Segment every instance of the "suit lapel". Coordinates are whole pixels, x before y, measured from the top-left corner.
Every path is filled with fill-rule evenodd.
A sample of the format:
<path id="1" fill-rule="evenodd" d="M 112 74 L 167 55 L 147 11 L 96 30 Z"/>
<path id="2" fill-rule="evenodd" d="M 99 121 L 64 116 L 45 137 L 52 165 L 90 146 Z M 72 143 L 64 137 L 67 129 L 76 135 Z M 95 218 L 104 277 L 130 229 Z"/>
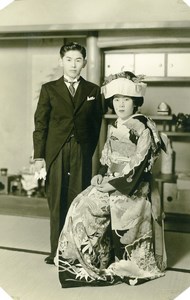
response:
<path id="1" fill-rule="evenodd" d="M 81 77 L 80 82 L 75 95 L 73 99 L 73 101 L 75 104 L 75 112 L 78 111 L 84 102 L 85 100 L 86 102 L 87 97 L 90 93 L 91 89 L 90 88 L 87 84 L 86 80 L 85 79 Z"/>
<path id="2" fill-rule="evenodd" d="M 58 79 L 56 83 L 56 92 L 60 95 L 63 100 L 64 101 L 68 103 L 73 109 L 74 107 L 74 112 L 77 112 L 81 107 L 86 100 L 87 98 L 87 96 L 89 96 L 91 91 L 91 87 L 86 80 L 82 77 L 80 78 L 80 82 L 76 91 L 74 98 L 73 99 L 64 81 L 63 77 L 62 77 Z"/>
<path id="3" fill-rule="evenodd" d="M 56 89 L 57 93 L 61 96 L 61 98 L 65 101 L 71 106 L 73 107 L 74 105 L 72 99 L 72 98 L 68 89 L 64 81 L 63 77 L 62 77 L 58 79 L 56 85 Z"/>

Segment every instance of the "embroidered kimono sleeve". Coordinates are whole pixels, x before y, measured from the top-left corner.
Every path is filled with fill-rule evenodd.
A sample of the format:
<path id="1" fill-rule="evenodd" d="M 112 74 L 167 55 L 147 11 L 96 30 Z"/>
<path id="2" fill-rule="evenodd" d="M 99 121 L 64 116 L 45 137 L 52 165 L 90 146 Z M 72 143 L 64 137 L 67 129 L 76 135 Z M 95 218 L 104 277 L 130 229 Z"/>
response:
<path id="1" fill-rule="evenodd" d="M 123 176 L 116 177 L 108 182 L 113 186 L 120 192 L 127 195 L 132 195 L 136 189 L 137 189 L 140 182 L 144 179 L 145 173 L 149 171 L 148 169 L 150 158 L 151 160 L 151 139 L 150 130 L 147 128 L 142 131 L 142 132 L 137 142 L 137 145 L 135 153 L 130 157 L 130 161 L 124 169 L 123 172 Z"/>
<path id="2" fill-rule="evenodd" d="M 106 165 L 107 167 L 110 166 L 111 163 L 110 159 L 111 153 L 110 142 L 110 138 L 112 127 L 110 124 L 108 127 L 107 136 L 107 138 L 103 148 L 100 160 L 101 165 L 104 166 Z"/>

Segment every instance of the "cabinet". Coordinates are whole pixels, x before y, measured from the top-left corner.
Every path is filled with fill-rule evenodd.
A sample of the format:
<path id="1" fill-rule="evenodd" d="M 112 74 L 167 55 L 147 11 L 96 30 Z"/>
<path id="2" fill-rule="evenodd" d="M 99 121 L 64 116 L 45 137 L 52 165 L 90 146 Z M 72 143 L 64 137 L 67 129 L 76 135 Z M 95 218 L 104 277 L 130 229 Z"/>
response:
<path id="1" fill-rule="evenodd" d="M 105 76 L 110 76 L 108 75 L 113 74 L 127 70 L 133 72 L 134 72 L 134 54 L 130 53 L 107 53 L 105 56 Z"/>
<path id="2" fill-rule="evenodd" d="M 146 77 L 146 81 L 190 81 L 190 52 L 166 52 L 162 51 L 158 52 L 151 52 L 147 50 L 147 53 L 141 51 L 137 53 L 133 52 L 128 53 L 122 52 L 105 52 L 104 59 L 104 75 L 107 76 L 114 73 L 121 72 L 126 70 L 134 72 L 136 75 L 140 74 L 144 74 Z"/>
<path id="3" fill-rule="evenodd" d="M 135 74 L 144 74 L 149 77 L 154 76 L 165 76 L 165 54 L 163 53 L 143 53 L 141 54 L 135 54 Z"/>
<path id="4" fill-rule="evenodd" d="M 190 53 L 168 53 L 167 58 L 167 76 L 171 77 L 175 76 L 184 77 L 190 77 Z"/>
<path id="5" fill-rule="evenodd" d="M 178 189 L 176 182 L 164 182 L 164 187 L 163 204 L 165 213 L 180 214 L 186 214 L 190 215 L 190 201 L 189 197 L 190 193 L 190 189 Z"/>

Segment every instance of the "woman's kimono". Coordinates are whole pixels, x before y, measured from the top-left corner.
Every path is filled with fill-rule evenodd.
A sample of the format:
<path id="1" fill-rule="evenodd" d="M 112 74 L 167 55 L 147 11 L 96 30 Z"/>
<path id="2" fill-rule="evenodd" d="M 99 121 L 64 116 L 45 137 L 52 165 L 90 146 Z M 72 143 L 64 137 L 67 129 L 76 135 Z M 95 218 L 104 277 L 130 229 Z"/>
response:
<path id="1" fill-rule="evenodd" d="M 161 150 L 161 141 L 153 121 L 142 114 L 137 114 L 132 116 L 124 122 L 117 120 L 115 125 L 109 125 L 107 139 L 100 159 L 102 166 L 100 173 L 104 174 L 103 180 L 116 188 L 115 192 L 103 193 L 91 185 L 75 198 L 68 212 L 65 224 L 60 236 L 57 254 L 57 261 L 59 272 L 59 279 L 62 287 L 91 286 L 98 286 L 111 285 L 125 282 L 130 285 L 136 285 L 163 276 L 166 264 L 161 211 L 156 214 L 157 208 L 152 206 L 151 195 L 157 194 L 151 190 L 152 183 L 151 169 Z"/>

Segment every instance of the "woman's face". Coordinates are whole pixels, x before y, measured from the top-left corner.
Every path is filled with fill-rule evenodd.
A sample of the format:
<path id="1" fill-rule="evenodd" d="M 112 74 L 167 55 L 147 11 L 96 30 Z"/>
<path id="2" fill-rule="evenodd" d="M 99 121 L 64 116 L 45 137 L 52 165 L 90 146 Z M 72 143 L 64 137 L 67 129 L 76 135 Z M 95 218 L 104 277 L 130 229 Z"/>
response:
<path id="1" fill-rule="evenodd" d="M 130 97 L 121 95 L 115 95 L 113 99 L 113 104 L 115 112 L 119 118 L 123 119 L 121 120 L 126 120 L 127 118 L 133 114 L 134 110 L 134 106 L 133 101 Z"/>

